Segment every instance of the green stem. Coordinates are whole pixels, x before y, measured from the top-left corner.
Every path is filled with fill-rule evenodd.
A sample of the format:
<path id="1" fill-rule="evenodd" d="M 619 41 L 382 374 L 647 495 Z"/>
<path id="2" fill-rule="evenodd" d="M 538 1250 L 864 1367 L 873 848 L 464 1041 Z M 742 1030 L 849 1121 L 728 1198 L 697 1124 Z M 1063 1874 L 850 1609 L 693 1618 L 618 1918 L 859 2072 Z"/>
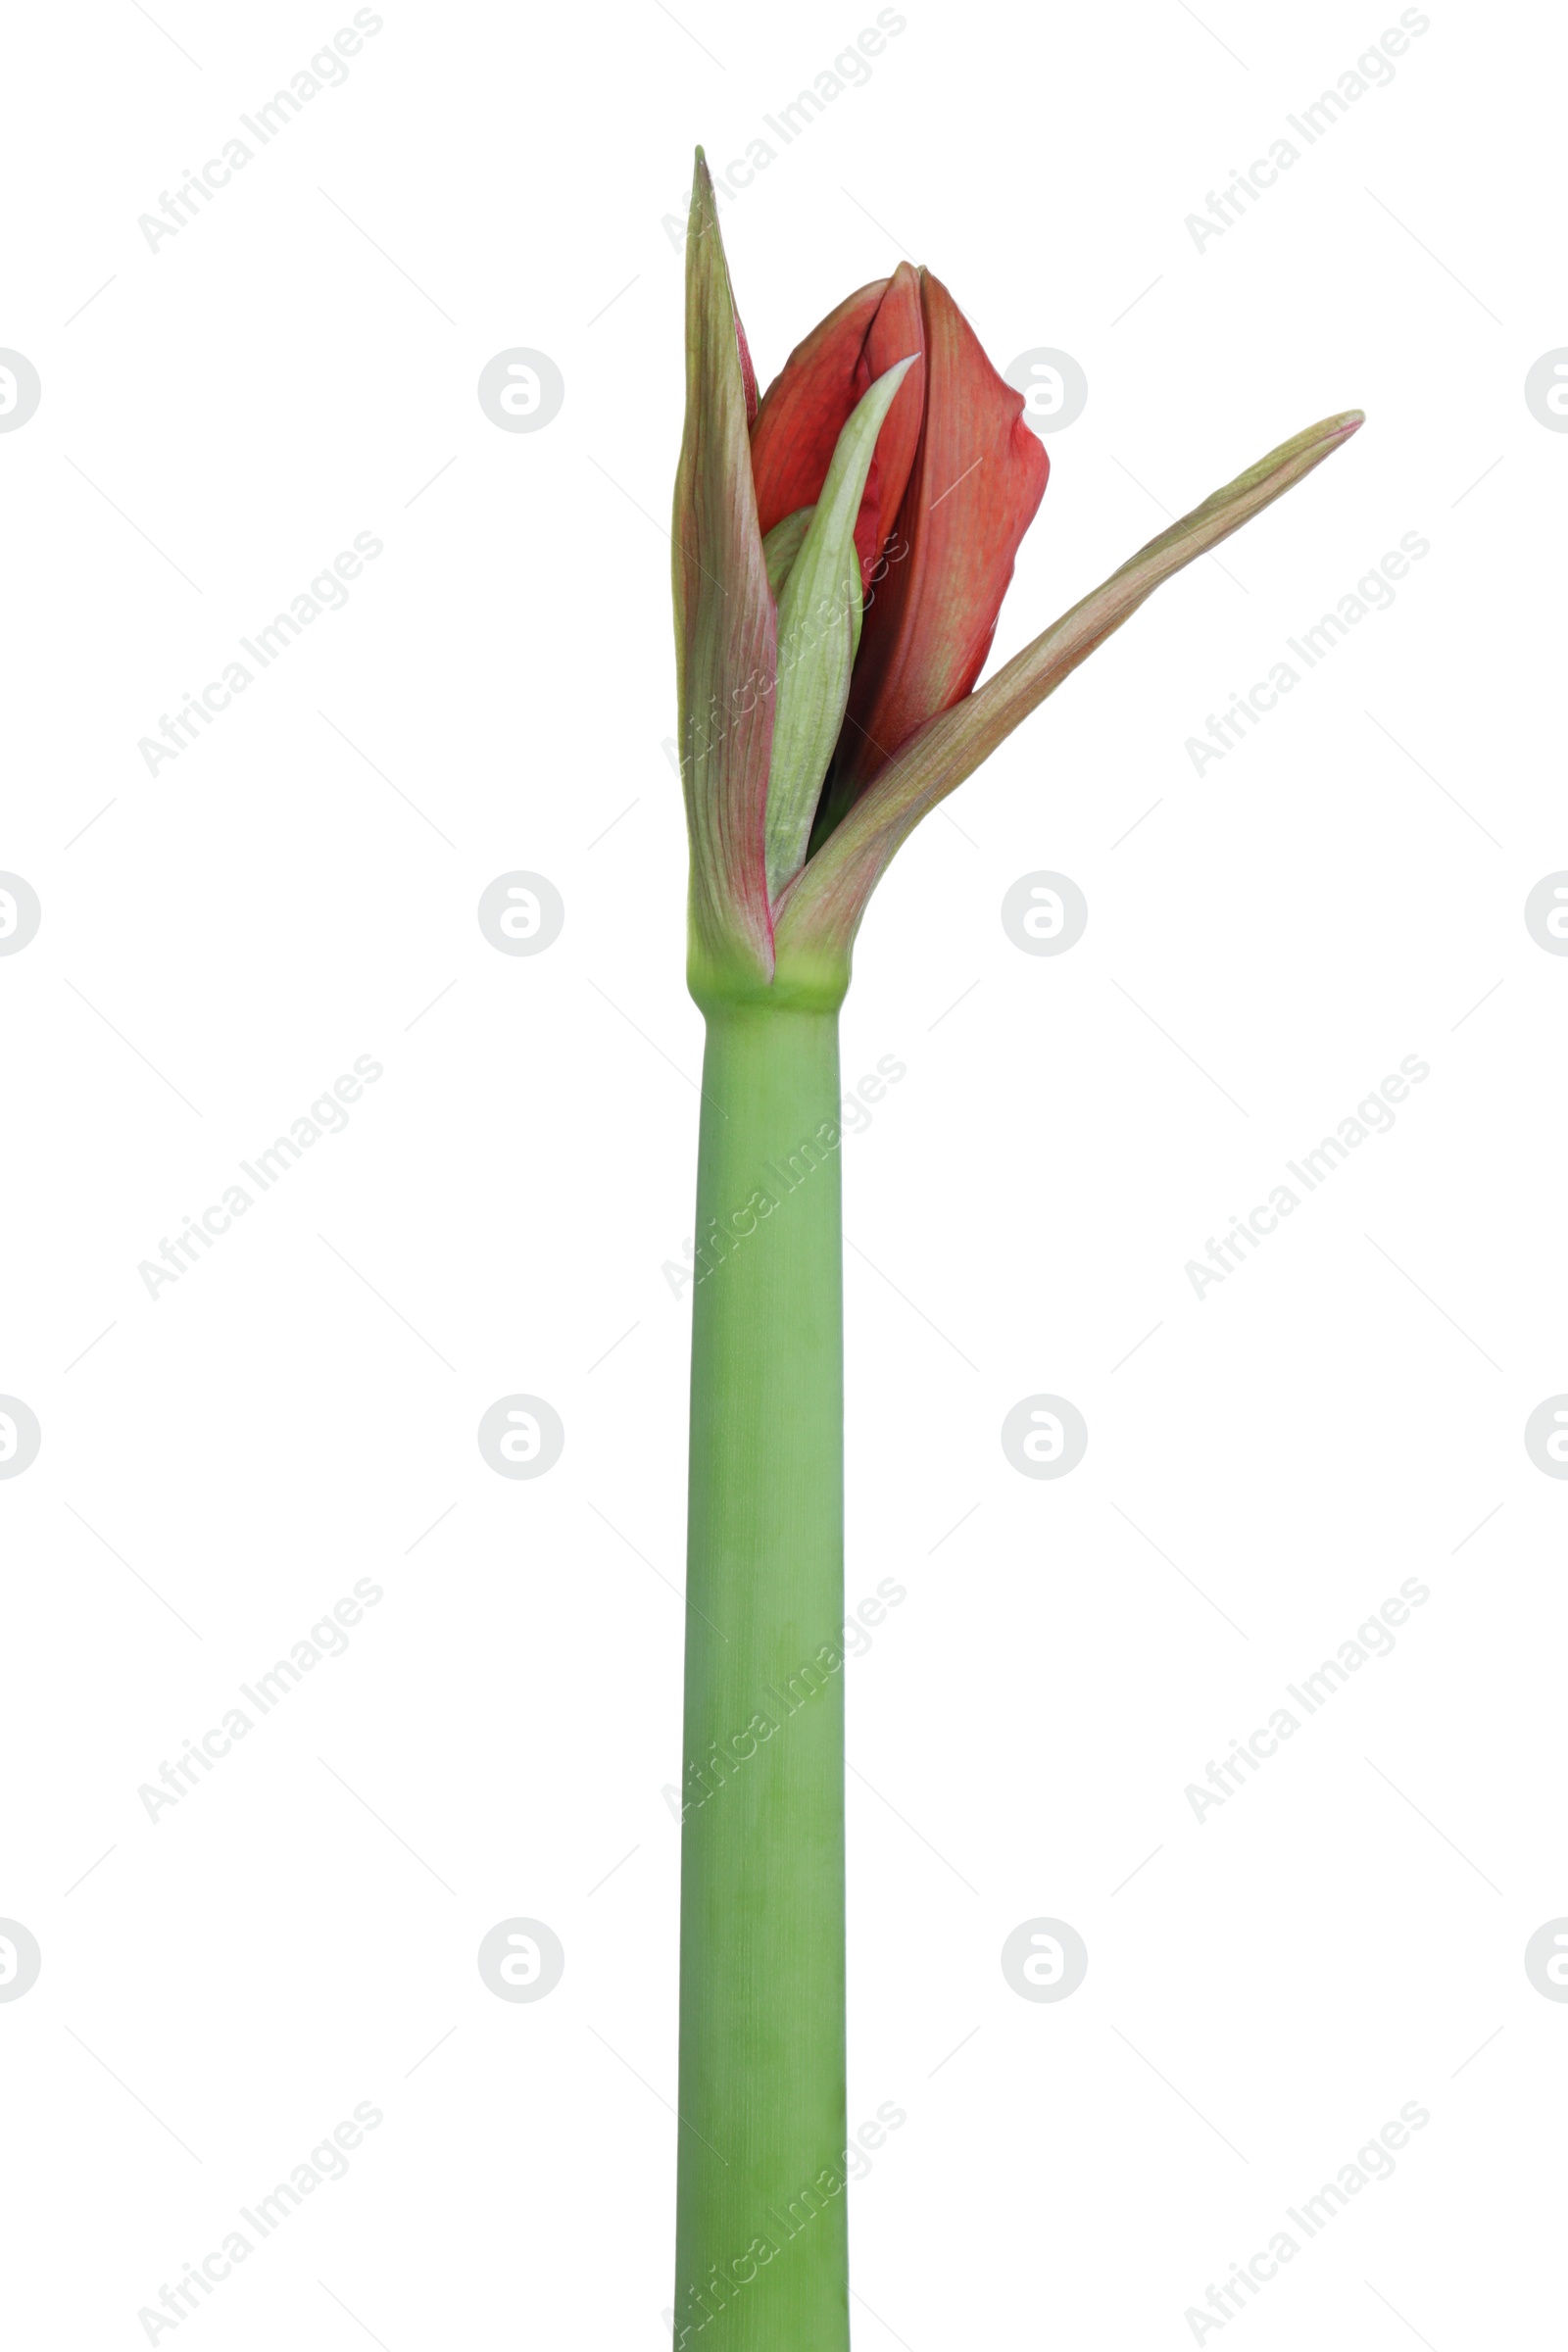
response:
<path id="1" fill-rule="evenodd" d="M 701 1124 L 693 1342 L 683 1796 L 675 2352 L 847 2352 L 849 2336 L 846 2214 L 843 1592 L 842 1251 L 837 1012 L 756 1005 L 709 1006 Z"/>

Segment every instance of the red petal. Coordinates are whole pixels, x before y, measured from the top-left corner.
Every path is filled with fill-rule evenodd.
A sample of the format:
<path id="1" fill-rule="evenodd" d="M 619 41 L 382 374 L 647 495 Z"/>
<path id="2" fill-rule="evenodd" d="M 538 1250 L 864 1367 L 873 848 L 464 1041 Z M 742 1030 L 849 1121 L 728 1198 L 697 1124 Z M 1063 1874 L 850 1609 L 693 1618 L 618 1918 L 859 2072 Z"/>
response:
<path id="1" fill-rule="evenodd" d="M 924 350 L 918 273 L 902 262 L 891 280 L 874 281 L 845 300 L 796 349 L 762 400 L 753 431 L 752 449 L 760 528 L 764 535 L 787 515 L 816 502 L 842 427 L 870 382 L 902 359 Z M 914 369 L 903 385 L 883 428 L 854 535 L 865 580 L 897 519 L 918 442 L 924 392 L 923 370 Z"/>
<path id="2" fill-rule="evenodd" d="M 926 391 L 924 367 L 911 369 L 896 397 L 880 433 L 855 536 L 861 563 L 862 583 L 868 580 L 889 535 L 895 529 L 919 442 Z M 863 388 L 904 358 L 924 352 L 924 332 L 918 273 L 910 264 L 901 261 L 877 310 L 866 340 Z"/>
<path id="3" fill-rule="evenodd" d="M 920 725 L 969 693 L 985 662 L 1019 543 L 1044 494 L 1050 465 L 1040 440 L 1022 420 L 1023 396 L 1001 379 L 945 286 L 922 270 L 927 383 L 924 424 L 899 521 L 897 542 L 867 608 L 842 744 L 839 787 L 863 787 Z"/>
<path id="4" fill-rule="evenodd" d="M 816 502 L 841 430 L 870 379 L 863 348 L 889 281 L 879 279 L 847 298 L 795 350 L 762 398 L 752 435 L 752 458 L 760 531 L 764 535 L 788 514 Z"/>

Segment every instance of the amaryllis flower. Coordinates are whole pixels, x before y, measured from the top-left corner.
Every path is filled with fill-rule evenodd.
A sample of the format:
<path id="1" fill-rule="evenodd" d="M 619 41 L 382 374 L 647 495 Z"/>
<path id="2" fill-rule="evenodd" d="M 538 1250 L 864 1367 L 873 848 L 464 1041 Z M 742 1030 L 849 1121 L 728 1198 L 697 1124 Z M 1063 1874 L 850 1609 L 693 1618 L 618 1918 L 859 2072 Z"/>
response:
<path id="1" fill-rule="evenodd" d="M 686 270 L 688 408 L 674 505 L 675 605 L 681 698 L 680 748 L 692 847 L 692 981 L 697 998 L 758 988 L 836 1004 L 848 982 L 851 943 L 871 889 L 908 831 L 1164 579 L 1238 528 L 1338 448 L 1363 420 L 1351 411 L 1301 432 L 1164 532 L 977 690 L 1020 542 L 1046 491 L 1048 457 L 1022 418 L 1023 397 L 1001 379 L 945 284 L 907 264 L 845 299 L 800 343 L 761 400 L 730 287 L 710 179 L 698 153 Z"/>
<path id="2" fill-rule="evenodd" d="M 866 2148 L 905 2120 L 891 2101 L 851 2140 L 846 2103 L 842 1139 L 838 1022 L 855 935 L 870 893 L 908 831 L 1167 576 L 1227 535 L 1317 465 L 1361 422 L 1352 412 L 1301 433 L 1159 537 L 980 685 L 1020 540 L 1047 487 L 1047 458 L 944 283 L 907 266 L 847 297 L 796 349 L 760 403 L 720 243 L 712 187 L 699 155 L 687 255 L 687 412 L 673 526 L 681 764 L 691 842 L 689 982 L 706 1021 L 693 1273 L 682 1819 L 681 1984 L 674 2352 L 849 2352 L 847 2186 Z"/>

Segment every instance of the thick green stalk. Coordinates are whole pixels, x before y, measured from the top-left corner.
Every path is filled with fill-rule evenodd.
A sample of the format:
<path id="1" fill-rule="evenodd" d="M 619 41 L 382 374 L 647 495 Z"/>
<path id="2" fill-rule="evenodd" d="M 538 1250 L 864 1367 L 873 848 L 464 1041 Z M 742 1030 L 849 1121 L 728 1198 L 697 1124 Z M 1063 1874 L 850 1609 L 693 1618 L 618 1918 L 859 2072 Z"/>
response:
<path id="1" fill-rule="evenodd" d="M 701 1120 L 693 1343 L 684 1748 L 675 2352 L 846 2352 L 849 2338 L 846 2212 L 843 1580 L 842 1261 L 837 1012 L 753 1004 L 709 1007 Z"/>

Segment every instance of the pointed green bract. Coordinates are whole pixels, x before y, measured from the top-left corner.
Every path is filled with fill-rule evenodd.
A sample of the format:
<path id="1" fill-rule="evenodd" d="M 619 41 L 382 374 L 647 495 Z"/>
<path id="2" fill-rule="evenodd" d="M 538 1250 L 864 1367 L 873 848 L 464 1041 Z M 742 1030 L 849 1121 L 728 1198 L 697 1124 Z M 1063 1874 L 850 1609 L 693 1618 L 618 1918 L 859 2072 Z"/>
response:
<path id="1" fill-rule="evenodd" d="M 862 612 L 859 568 L 853 538 L 878 433 L 912 357 L 886 370 L 862 396 L 840 433 L 825 482 L 778 600 L 777 687 L 767 797 L 766 862 L 769 897 L 774 897 L 804 863 L 817 800 L 844 718 Z"/>
<path id="2" fill-rule="evenodd" d="M 804 543 L 815 510 L 814 506 L 798 510 L 765 534 L 763 545 L 769 587 L 776 600 L 781 596 Z M 852 542 L 846 551 L 843 581 L 843 604 L 849 613 L 852 633 L 851 667 L 858 653 L 863 618 L 863 598 L 860 585 L 858 557 Z"/>
<path id="3" fill-rule="evenodd" d="M 763 550 L 769 588 L 776 600 L 781 594 L 802 546 L 814 512 L 814 507 L 808 506 L 798 510 L 776 524 L 763 538 Z"/>
<path id="4" fill-rule="evenodd" d="M 769 984 L 773 963 L 764 856 L 765 809 L 774 705 L 776 623 L 758 521 L 738 328 L 710 176 L 699 150 L 694 179 L 687 248 L 686 314 L 687 408 L 672 516 L 674 597 L 680 703 L 678 742 L 691 846 L 690 974 L 699 1003 L 715 992 Z"/>
<path id="5" fill-rule="evenodd" d="M 1312 470 L 1356 431 L 1363 416 L 1355 410 L 1316 424 L 1277 449 L 1153 540 L 1001 669 L 989 682 L 927 723 L 904 746 L 825 839 L 774 907 L 777 985 L 808 990 L 847 986 L 854 938 L 870 894 L 901 845 L 924 815 L 967 777 L 1065 677 L 1139 608 L 1161 582 L 1223 540 Z"/>

